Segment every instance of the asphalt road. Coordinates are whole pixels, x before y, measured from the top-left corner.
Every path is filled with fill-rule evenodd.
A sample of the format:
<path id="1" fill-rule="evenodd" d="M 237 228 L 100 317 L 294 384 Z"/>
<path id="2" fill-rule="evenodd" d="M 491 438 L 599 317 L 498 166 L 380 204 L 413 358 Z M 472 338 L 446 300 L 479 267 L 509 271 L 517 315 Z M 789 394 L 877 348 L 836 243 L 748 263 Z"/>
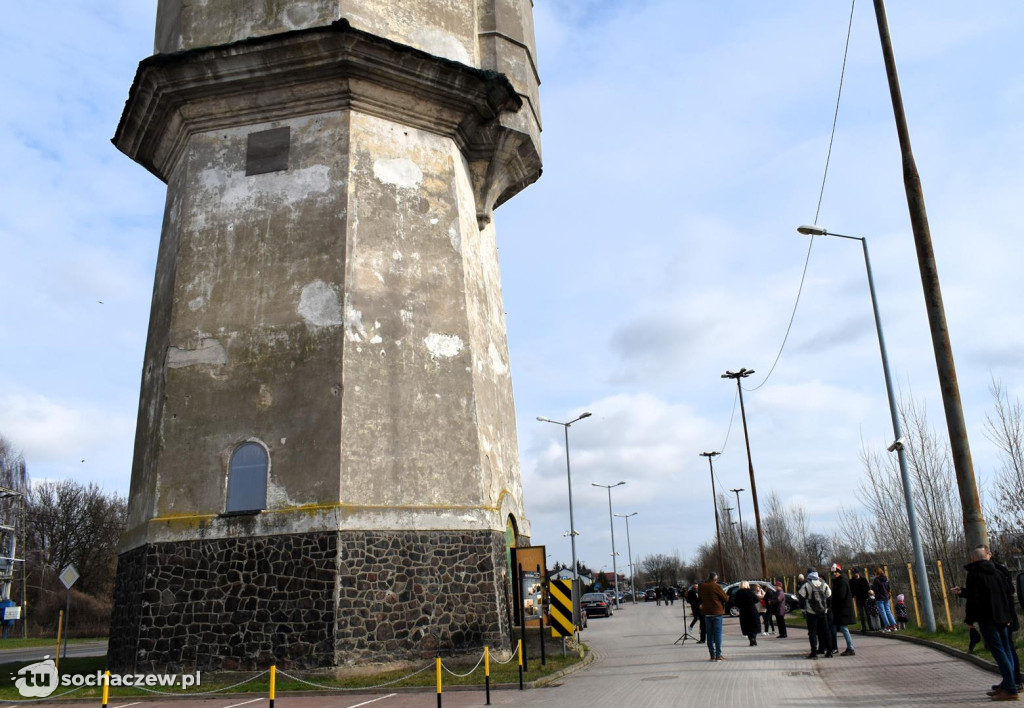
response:
<path id="1" fill-rule="evenodd" d="M 56 641 L 53 645 L 44 647 L 9 649 L 3 649 L 0 641 L 0 663 L 19 662 L 29 663 L 42 660 L 44 656 L 54 657 L 56 648 Z M 67 657 L 80 657 L 103 656 L 107 653 L 107 641 L 68 643 Z"/>
<path id="2" fill-rule="evenodd" d="M 683 630 L 682 604 L 665 607 L 649 603 L 624 607 L 611 618 L 592 619 L 583 637 L 593 648 L 597 661 L 549 687 L 523 691 L 509 690 L 492 691 L 491 705 L 527 708 L 559 706 L 586 706 L 590 708 L 672 708 L 676 706 L 732 706 L 776 708 L 783 706 L 818 708 L 873 706 L 961 706 L 989 704 L 985 693 L 997 675 L 929 648 L 881 637 L 855 634 L 856 656 L 813 660 L 804 659 L 809 650 L 805 630 L 795 628 L 786 640 L 763 636 L 755 648 L 739 635 L 738 620 L 726 620 L 724 651 L 727 661 L 710 663 L 706 647 L 690 640 L 674 645 Z M 427 708 L 438 705 L 435 692 L 424 693 L 300 695 L 278 695 L 275 708 Z M 138 698 L 113 700 L 110 708 L 137 706 L 148 708 L 234 708 L 267 706 L 266 696 L 237 695 L 206 698 L 146 701 Z M 482 691 L 444 691 L 441 704 L 449 708 L 485 705 Z"/>

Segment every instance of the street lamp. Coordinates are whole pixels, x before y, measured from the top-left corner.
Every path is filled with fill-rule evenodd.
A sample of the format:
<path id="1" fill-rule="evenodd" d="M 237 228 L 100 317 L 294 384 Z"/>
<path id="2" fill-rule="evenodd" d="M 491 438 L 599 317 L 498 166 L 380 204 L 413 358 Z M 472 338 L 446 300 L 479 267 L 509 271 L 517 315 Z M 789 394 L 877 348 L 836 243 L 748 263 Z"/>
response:
<path id="1" fill-rule="evenodd" d="M 578 579 L 578 574 L 576 548 L 575 536 L 579 534 L 575 529 L 573 516 L 572 489 L 569 447 L 568 429 L 572 424 L 577 422 L 592 415 L 590 412 L 584 412 L 570 422 L 560 422 L 539 415 L 536 420 L 563 426 L 565 434 L 566 466 L 567 470 L 570 525 L 569 533 L 571 544 L 572 566 L 574 581 Z"/>
<path id="2" fill-rule="evenodd" d="M 631 586 L 631 593 L 634 605 L 636 604 L 635 579 L 635 574 L 632 560 L 629 527 L 629 518 L 638 514 L 638 512 L 633 512 L 629 514 L 615 514 L 614 516 L 626 519 L 627 541 L 627 546 Z"/>
<path id="3" fill-rule="evenodd" d="M 741 381 L 755 372 L 742 367 L 738 372 L 727 371 L 721 378 L 735 379 L 737 384 L 747 454 L 753 506 L 754 510 L 760 555 L 762 578 L 767 579 L 768 573 L 761 520 L 760 516 L 756 484 L 750 449 L 749 437 L 747 427 Z"/>
<path id="4" fill-rule="evenodd" d="M 743 557 L 744 565 L 746 561 L 745 550 L 745 541 L 743 535 L 742 513 L 739 494 L 741 492 L 746 490 L 743 488 L 736 488 L 729 490 L 736 494 L 737 504 L 737 508 L 739 519 L 739 530 L 741 545 L 741 549 Z"/>
<path id="5" fill-rule="evenodd" d="M 715 516 L 716 534 L 719 562 L 719 572 L 721 579 L 725 579 L 725 572 L 721 538 L 719 516 L 715 486 L 715 479 L 712 459 L 720 454 L 720 452 L 714 451 L 701 453 L 700 454 L 708 459 L 711 478 L 711 484 Z"/>
<path id="6" fill-rule="evenodd" d="M 893 428 L 895 441 L 889 449 L 897 452 L 917 573 L 918 585 L 921 589 L 922 608 L 924 612 L 926 627 L 929 632 L 936 632 L 936 627 L 922 544 L 917 524 L 912 487 L 905 454 L 898 408 L 896 402 L 876 295 L 866 238 L 832 233 L 816 225 L 804 225 L 797 228 L 800 234 L 816 236 L 832 236 L 861 242 L 863 251 L 883 370 L 889 407 Z"/>
<path id="7" fill-rule="evenodd" d="M 609 518 L 611 532 L 613 571 L 615 590 L 615 608 L 619 609 L 618 591 L 619 593 L 616 557 L 614 535 L 614 529 L 611 496 L 611 489 L 625 484 L 624 480 L 612 485 L 605 485 L 592 483 L 592 486 L 604 488 L 608 490 Z"/>

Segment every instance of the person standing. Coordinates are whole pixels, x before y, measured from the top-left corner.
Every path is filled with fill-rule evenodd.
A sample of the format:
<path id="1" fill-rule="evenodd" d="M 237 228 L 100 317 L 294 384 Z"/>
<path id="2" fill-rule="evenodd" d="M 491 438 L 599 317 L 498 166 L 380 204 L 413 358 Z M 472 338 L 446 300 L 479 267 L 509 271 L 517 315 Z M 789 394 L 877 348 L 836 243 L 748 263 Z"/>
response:
<path id="1" fill-rule="evenodd" d="M 707 580 L 698 587 L 702 613 L 706 624 L 706 639 L 711 661 L 722 661 L 722 624 L 725 611 L 724 607 L 728 597 L 717 581 L 718 577 L 717 573 L 711 572 Z"/>
<path id="2" fill-rule="evenodd" d="M 827 621 L 828 601 L 831 595 L 831 587 L 819 577 L 813 568 L 808 570 L 804 584 L 800 586 L 797 595 L 801 598 L 805 612 L 810 646 L 810 652 L 807 659 L 817 659 L 819 645 L 825 652 L 826 658 L 832 658 L 831 641 L 827 635 Z"/>
<path id="3" fill-rule="evenodd" d="M 751 588 L 748 581 L 742 581 L 733 596 L 733 603 L 739 612 L 740 626 L 742 634 L 748 638 L 750 646 L 757 646 L 757 637 L 761 628 L 761 623 L 757 606 L 758 602 L 756 594 Z"/>
<path id="4" fill-rule="evenodd" d="M 685 599 L 690 606 L 692 618 L 688 628 L 692 629 L 695 624 L 699 624 L 699 638 L 698 643 L 706 643 L 706 629 L 701 610 L 701 602 L 698 591 L 699 584 L 693 583 L 687 592 Z"/>
<path id="5" fill-rule="evenodd" d="M 785 615 L 789 612 L 789 607 L 784 589 L 784 585 L 781 581 L 777 581 L 775 585 L 775 591 L 773 600 L 768 607 L 768 611 L 773 613 L 778 627 L 778 639 L 784 639 L 788 637 L 785 619 Z"/>
<path id="6" fill-rule="evenodd" d="M 832 608 L 834 623 L 837 630 L 843 634 L 846 644 L 846 649 L 839 656 L 854 656 L 855 652 L 852 638 L 848 626 L 854 622 L 853 596 L 849 581 L 843 573 L 840 564 L 833 564 L 831 568 L 832 576 L 831 586 L 832 594 Z"/>
<path id="7" fill-rule="evenodd" d="M 860 575 L 860 571 L 854 570 L 852 578 L 849 583 L 852 594 L 856 602 L 856 605 L 860 620 L 862 634 L 868 632 L 868 621 L 866 609 L 866 604 L 870 587 L 868 580 Z"/>
<path id="8" fill-rule="evenodd" d="M 978 623 L 981 633 L 1000 670 L 1002 682 L 988 694 L 996 701 L 1019 701 L 1019 693 L 1015 679 L 1009 630 L 1014 612 L 1011 595 L 1003 577 L 989 558 L 988 550 L 982 547 L 971 551 L 970 561 L 965 567 L 967 574 L 965 587 L 952 587 L 953 594 L 961 595 L 966 598 L 965 621 L 969 628 Z"/>
<path id="9" fill-rule="evenodd" d="M 890 584 L 882 568 L 880 567 L 876 569 L 874 578 L 871 585 L 880 617 L 883 631 L 890 632 L 896 631 L 896 622 L 891 609 L 890 600 L 890 593 L 891 589 Z"/>

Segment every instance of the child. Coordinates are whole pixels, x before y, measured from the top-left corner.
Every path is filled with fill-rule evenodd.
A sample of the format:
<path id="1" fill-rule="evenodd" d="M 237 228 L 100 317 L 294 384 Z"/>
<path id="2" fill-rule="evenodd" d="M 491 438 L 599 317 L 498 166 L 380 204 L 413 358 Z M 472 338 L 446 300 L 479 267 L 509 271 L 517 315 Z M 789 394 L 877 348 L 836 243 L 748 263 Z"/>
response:
<path id="1" fill-rule="evenodd" d="M 895 613 L 895 617 L 897 621 L 897 630 L 905 630 L 908 620 L 908 614 L 905 602 L 905 597 L 902 593 L 896 596 Z"/>
<path id="2" fill-rule="evenodd" d="M 875 594 L 873 590 L 869 590 L 868 597 L 865 603 L 865 612 L 868 618 L 868 626 L 870 630 L 877 631 L 881 629 L 881 619 L 879 610 L 875 598 Z"/>

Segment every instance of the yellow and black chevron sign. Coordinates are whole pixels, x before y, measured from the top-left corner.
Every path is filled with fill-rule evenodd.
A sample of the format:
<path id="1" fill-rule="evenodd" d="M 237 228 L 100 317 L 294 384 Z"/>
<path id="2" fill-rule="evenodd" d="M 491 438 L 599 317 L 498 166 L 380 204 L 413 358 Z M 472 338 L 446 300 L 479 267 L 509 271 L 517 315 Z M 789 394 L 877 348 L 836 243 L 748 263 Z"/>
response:
<path id="1" fill-rule="evenodd" d="M 564 580 L 550 580 L 549 588 L 552 636 L 557 637 L 573 636 L 575 632 L 573 618 L 572 579 Z"/>

